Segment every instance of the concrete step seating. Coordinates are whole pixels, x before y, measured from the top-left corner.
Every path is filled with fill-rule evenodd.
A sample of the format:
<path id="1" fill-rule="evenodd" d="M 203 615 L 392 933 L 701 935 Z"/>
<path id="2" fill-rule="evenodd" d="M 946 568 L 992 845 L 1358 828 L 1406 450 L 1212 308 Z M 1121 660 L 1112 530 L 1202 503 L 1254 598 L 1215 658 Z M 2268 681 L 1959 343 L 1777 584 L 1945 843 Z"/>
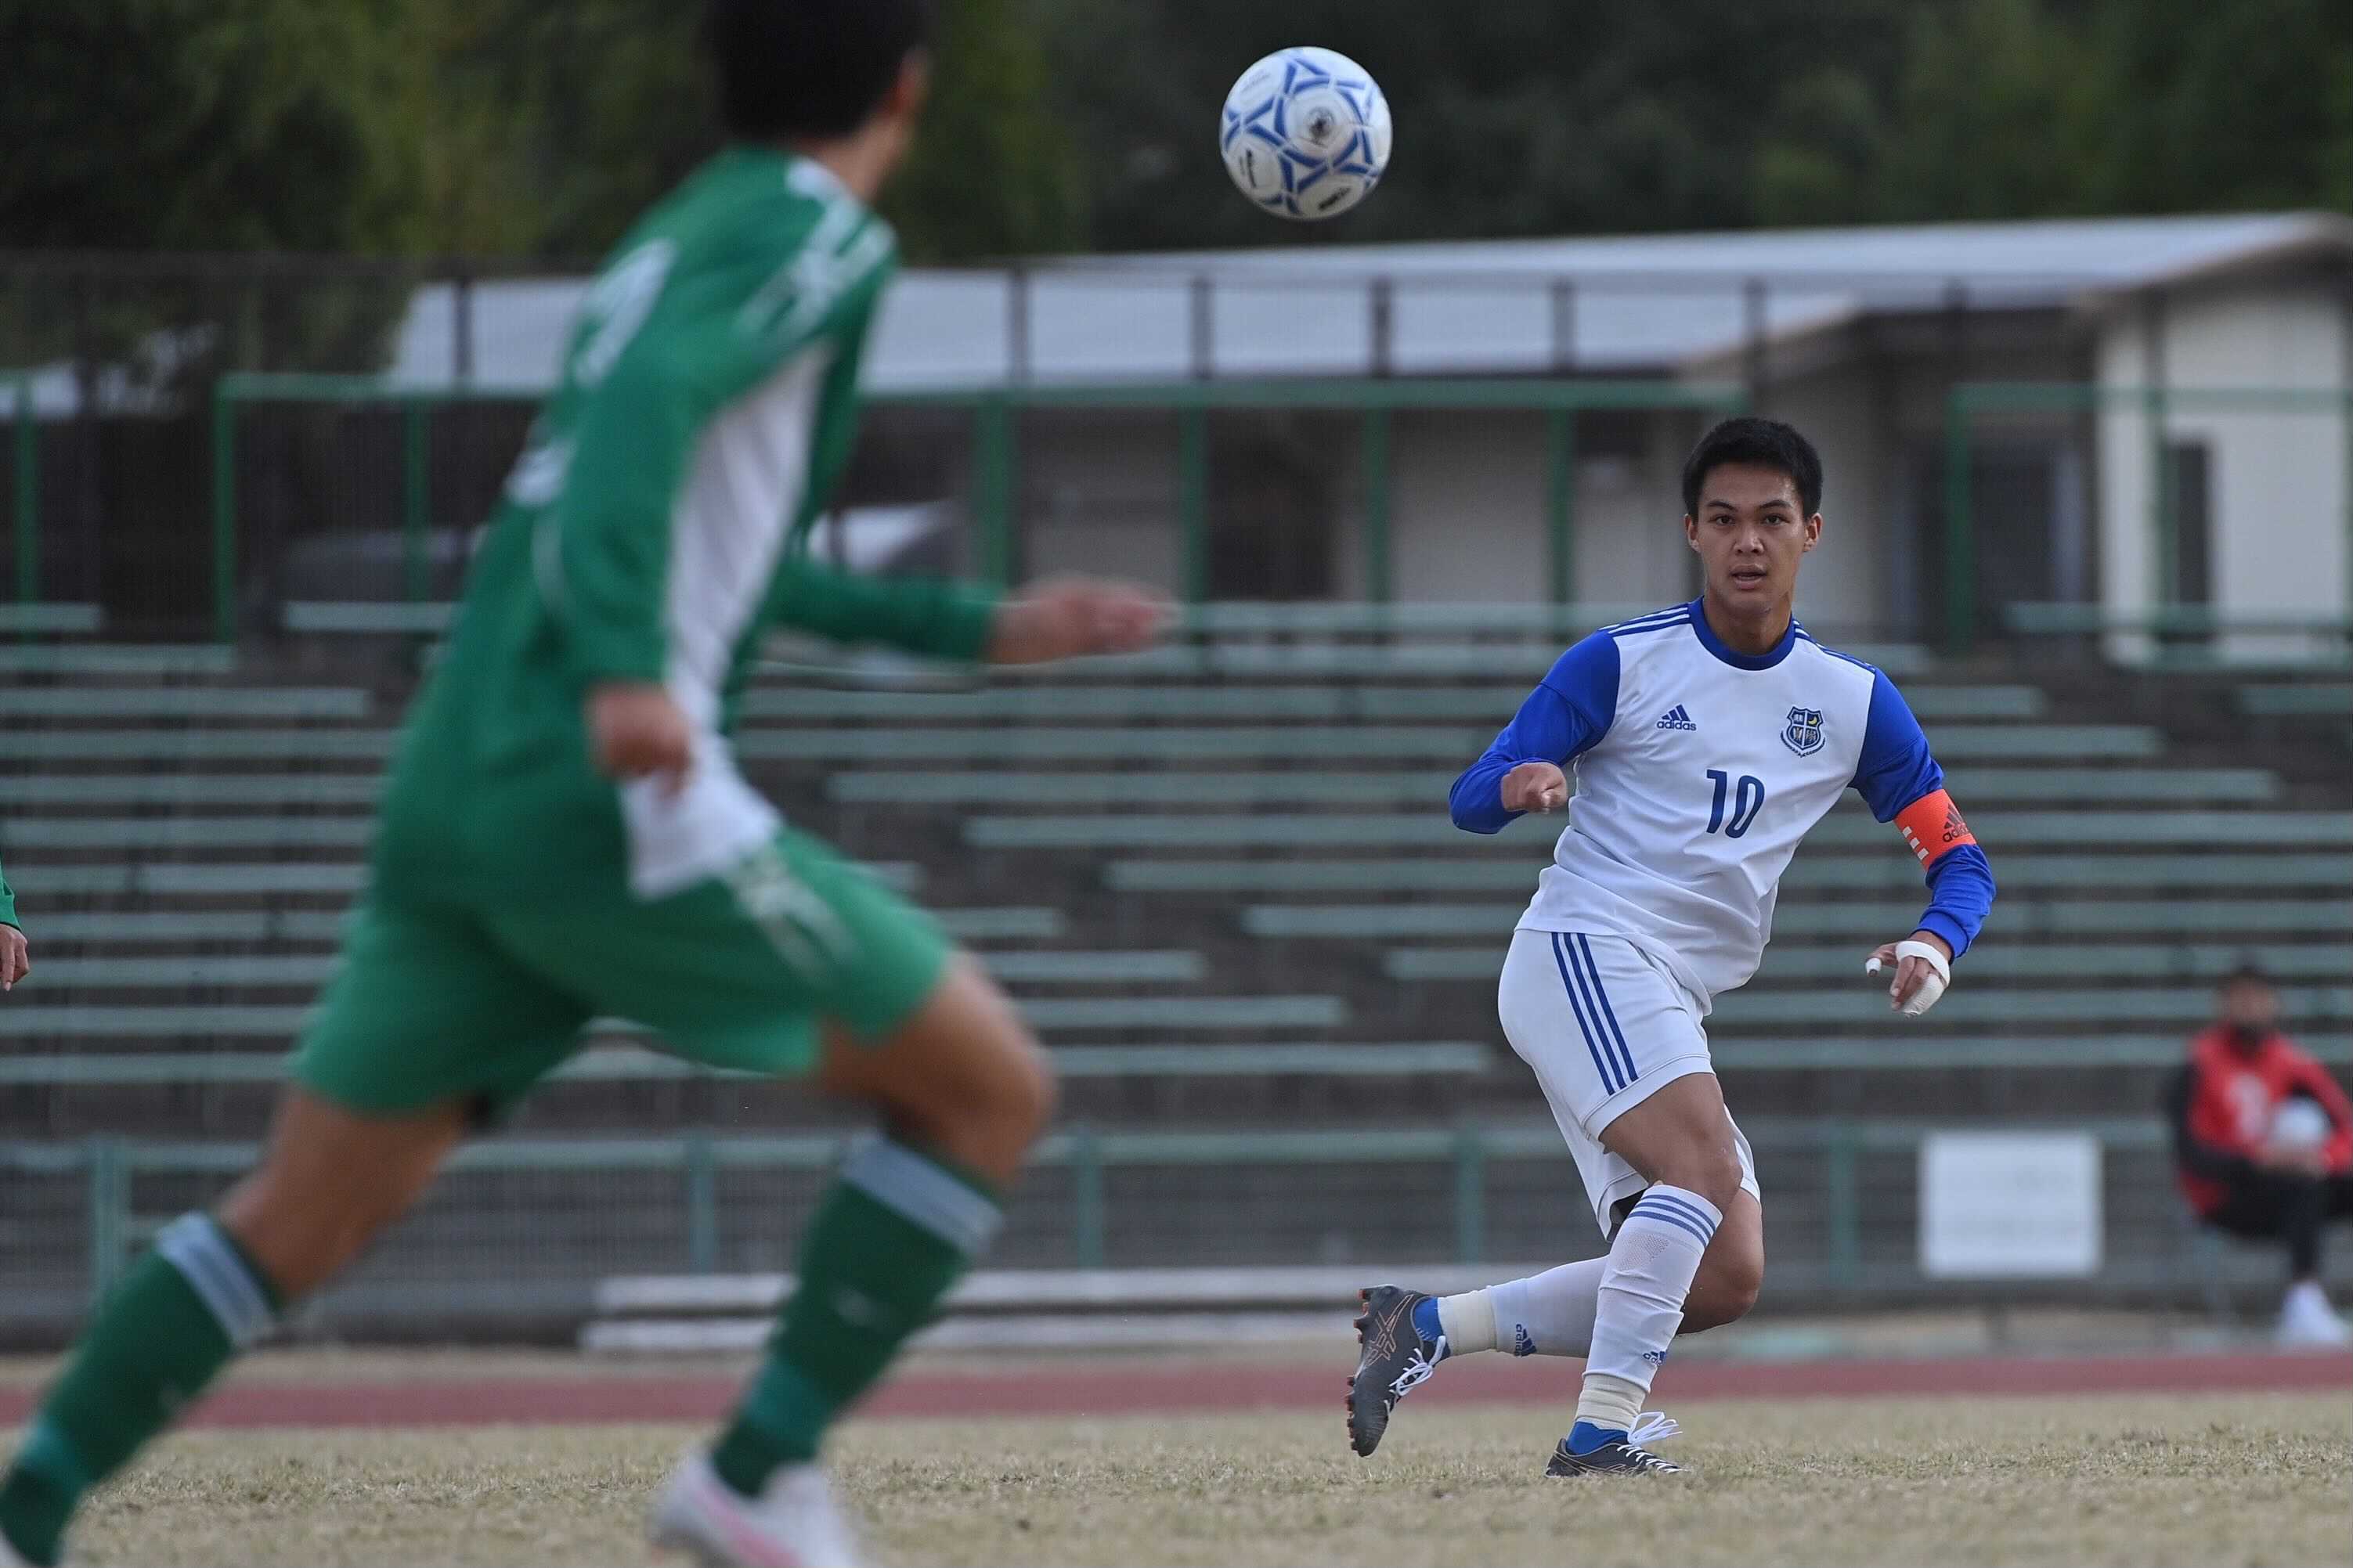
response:
<path id="1" fill-rule="evenodd" d="M 1244 771 L 1007 772 L 940 773 L 898 771 L 831 773 L 827 782 L 828 796 L 841 805 L 974 808 L 1184 804 L 1219 805 L 1289 802 L 1299 805 L 1411 803 L 1440 812 L 1459 770 L 1360 771 L 1274 769 Z M 1948 771 L 1947 787 L 1973 811 L 1985 805 L 2010 802 L 2107 804 L 2121 800 L 2201 803 L 2209 806 L 2276 801 L 2283 786 L 2277 775 L 2266 769 L 2130 767 L 2091 769 L 1966 766 Z M 6 799 L 5 780 L 0 780 L 0 802 Z"/>
<path id="2" fill-rule="evenodd" d="M 1379 1041 L 1360 1043 L 1130 1045 L 1057 1045 L 1047 1047 L 1060 1077 L 1079 1079 L 1207 1078 L 1298 1075 L 1345 1078 L 1374 1078 L 1484 1072 L 1495 1056 L 1487 1045 L 1471 1042 Z M 0 1087 L 192 1086 L 279 1083 L 286 1075 L 287 1052 L 160 1051 L 120 1054 L 85 1053 L 0 1057 Z M 707 1068 L 643 1046 L 607 1043 L 586 1048 L 554 1075 L 561 1080 L 640 1081 L 753 1075 Z M 609 1026 L 602 1034 L 608 1040 L 633 1033 L 625 1026 Z"/>
<path id="3" fill-rule="evenodd" d="M 1524 858 L 1174 859 L 1111 859 L 1101 866 L 1105 887 L 1120 892 L 1220 895 L 1348 892 L 1367 895 L 1439 892 L 1531 892 L 1548 855 L 1544 845 Z M 2252 886 L 2341 890 L 2353 878 L 2353 855 L 2285 852 L 2245 854 L 2095 855 L 2052 854 L 2010 857 L 1997 861 L 1997 879 L 2004 889 L 2116 888 L 2145 893 L 2161 889 L 2210 893 L 2218 887 Z M 1781 882 L 1785 892 L 1838 890 L 1910 891 L 1923 885 L 1918 867 L 1898 854 L 1810 857 L 1802 850 Z"/>
<path id="4" fill-rule="evenodd" d="M 1185 1036 L 1240 1032 L 1338 1029 L 1348 1023 L 1351 1009 L 1341 996 L 1313 994 L 1026 998 L 1021 1014 L 1036 1030 L 1051 1034 L 1079 1029 L 1151 1031 Z M 22 1037 L 50 1037 L 61 1038 L 291 1039 L 310 1010 L 307 1005 L 45 1005 L 35 1002 L 28 979 L 26 992 L 11 997 L 8 1016 L 11 1029 Z"/>
<path id="5" fill-rule="evenodd" d="M 2353 682 L 2280 682 L 2244 684 L 2236 689 L 2239 704 L 2250 715 L 2270 718 L 2353 718 Z"/>
<path id="6" fill-rule="evenodd" d="M 1549 611 L 1219 608 L 1171 648 L 960 689 L 939 670 L 885 660 L 766 671 L 747 693 L 744 751 L 754 778 L 846 808 L 816 824 L 896 885 L 972 905 L 941 917 L 1015 988 L 1068 1076 L 1126 1082 L 1276 1076 L 1365 1079 L 1366 1105 L 1435 1104 L 1455 1090 L 1404 1081 L 1523 1073 L 1491 1047 L 1493 966 L 1551 845 L 1542 822 L 1486 840 L 1452 830 L 1440 805 L 1448 785 L 1558 653 Z M 2341 1051 L 2353 975 L 2353 800 L 2216 750 L 2172 756 L 2146 704 L 2060 707 L 2032 680 L 1941 679 L 1919 649 L 1851 649 L 1907 678 L 1907 689 L 1996 863 L 2006 898 L 1962 987 L 1922 1026 L 1890 1024 L 1859 970 L 1862 948 L 1917 915 L 1921 876 L 1891 832 L 1850 802 L 1819 829 L 1790 871 L 1778 936 L 1756 986 L 1724 999 L 1712 1024 L 1727 1068 L 1828 1071 L 2162 1068 L 2208 1008 L 2211 973 L 2257 945 L 2276 955 L 2299 1032 Z M 262 686 L 219 651 L 81 645 L 0 648 L 0 668 L 36 678 L 0 689 L 0 851 L 36 924 L 37 976 L 5 1007 L 19 1084 L 267 1084 L 332 963 L 403 701 L 371 672 Z M 697 1075 L 614 1025 L 572 1073 L 617 1083 Z M 1239 1087 L 1207 1085 L 1186 1105 L 1240 1104 Z M 845 671 L 880 672 L 888 689 L 842 689 Z M 958 836 L 977 853 L 913 865 Z"/>
<path id="7" fill-rule="evenodd" d="M 2246 945 L 2217 942 L 2073 942 L 2052 945 L 1984 942 L 1965 958 L 1966 977 L 1971 987 L 1992 980 L 2089 984 L 2131 979 L 2213 981 L 2251 954 Z M 1500 949 L 1492 942 L 1480 946 L 1409 946 L 1384 950 L 1382 970 L 1390 978 L 1403 982 L 1463 981 L 1493 985 L 1500 959 Z M 1753 985 L 1852 980 L 1860 990 L 1871 984 L 1862 973 L 1867 946 L 1860 942 L 1833 946 L 1790 946 L 1776 942 Z M 2282 978 L 2324 981 L 2353 977 L 2353 945 L 2268 942 L 2260 953 L 2266 970 Z M 1885 925 L 1890 939 L 1907 931 L 1915 913 Z"/>
<path id="8" fill-rule="evenodd" d="M 214 991 L 282 988 L 312 989 L 326 983 L 339 964 L 333 954 L 238 954 L 45 957 L 37 974 L 43 992 L 59 988 Z M 1208 976 L 1208 967 L 1200 952 L 1184 949 L 1090 952 L 1063 950 L 982 953 L 981 962 L 991 974 L 1007 984 L 1123 985 L 1198 983 Z"/>
<path id="9" fill-rule="evenodd" d="M 72 685 L 0 688 L 0 719 L 142 720 L 161 718 L 289 721 L 365 719 L 378 710 L 371 693 L 359 688 L 192 685 L 121 687 Z"/>
<path id="10" fill-rule="evenodd" d="M 171 677 L 214 678 L 230 675 L 238 666 L 237 649 L 218 644 L 118 644 L 82 642 L 23 642 L 0 647 L 0 672 L 103 679 L 124 677 L 153 678 Z"/>
<path id="11" fill-rule="evenodd" d="M 1464 834 L 1435 811 L 1392 815 L 1309 813 L 1134 814 L 1081 816 L 973 816 L 964 822 L 964 837 L 976 849 L 1057 848 L 1124 850 L 1148 847 L 1409 847 L 1474 852 L 1483 849 L 1543 854 L 1552 837 L 1535 828 L 1489 836 Z M 2009 847 L 2116 843 L 2140 845 L 2353 847 L 2353 813 L 2242 811 L 2225 814 L 2185 811 L 1972 813 L 1971 825 L 1991 855 Z M 1807 850 L 1900 847 L 1893 830 L 1860 810 L 1836 810 L 1807 836 Z"/>
<path id="12" fill-rule="evenodd" d="M 2095 936 L 2122 932 L 2203 934 L 2208 932 L 2353 931 L 2353 900 L 2326 898 L 2167 901 L 2039 900 L 2006 895 L 1998 903 L 1981 941 L 1990 942 L 2031 936 Z M 1241 910 L 1240 929 L 1258 937 L 1356 942 L 1440 937 L 1494 942 L 1511 933 L 1525 908 L 1525 900 L 1482 903 L 1261 904 Z M 1891 927 L 1917 918 L 1921 900 L 1907 902 L 1782 904 L 1776 912 L 1767 963 L 1778 965 L 1787 940 Z"/>
<path id="13" fill-rule="evenodd" d="M 364 888 L 368 870 L 363 862 L 192 863 L 103 861 L 90 864 L 67 864 L 43 860 L 18 862 L 12 854 L 7 858 L 9 879 L 21 897 L 47 898 L 79 896 L 138 897 L 198 897 L 352 895 Z M 869 863 L 866 868 L 900 891 L 915 891 L 923 882 L 923 868 L 908 863 Z"/>
<path id="14" fill-rule="evenodd" d="M 336 942 L 339 939 L 349 910 L 228 910 L 47 912 L 37 921 L 45 954 L 76 947 L 98 951 L 199 943 L 284 946 Z M 963 942 L 1053 941 L 1067 932 L 1069 921 L 1062 910 L 1039 905 L 931 910 L 951 935 Z M 44 963 L 45 978 L 55 960 Z"/>
<path id="15" fill-rule="evenodd" d="M 1324 727 L 1285 725 L 1031 728 L 752 728 L 741 733 L 737 751 L 745 758 L 832 763 L 989 760 L 1103 762 L 1116 759 L 1193 765 L 1205 759 L 1254 758 L 1271 761 L 1344 757 L 1445 763 L 1458 768 L 1481 753 L 1493 739 L 1494 723 L 1453 726 L 1353 725 Z M 1941 725 L 1936 738 L 1937 754 L 1946 763 L 2038 759 L 2063 761 L 2151 759 L 2164 749 L 2160 731 L 2142 724 L 2016 724 Z"/>
<path id="16" fill-rule="evenodd" d="M 786 686 L 755 687 L 744 696 L 740 714 L 747 726 L 771 722 L 855 721 L 871 724 L 1019 721 L 1050 724 L 1146 720 L 1201 720 L 1349 721 L 1461 721 L 1490 717 L 1499 725 L 1514 712 L 1530 689 L 1526 683 L 1470 686 L 1251 685 L 1074 688 L 1001 685 L 963 689 L 877 691 Z M 1910 700 L 1923 721 L 2038 720 L 2049 706 L 2040 689 L 2017 685 L 1923 687 Z"/>
<path id="17" fill-rule="evenodd" d="M 1458 772 L 1454 769 L 1369 771 L 1288 768 L 1217 771 L 956 772 L 847 771 L 828 774 L 826 794 L 839 805 L 974 808 L 1172 804 L 1205 805 L 1406 803 L 1440 808 Z M 0 773 L 0 807 L 47 807 L 83 810 L 206 807 L 255 813 L 272 807 L 371 808 L 382 793 L 381 773 Z M 2122 800 L 2220 806 L 2275 802 L 2283 789 L 2278 776 L 2266 769 L 2130 767 L 2085 769 L 1963 765 L 1948 772 L 1948 786 L 1972 807 L 2000 803 L 2105 804 Z"/>

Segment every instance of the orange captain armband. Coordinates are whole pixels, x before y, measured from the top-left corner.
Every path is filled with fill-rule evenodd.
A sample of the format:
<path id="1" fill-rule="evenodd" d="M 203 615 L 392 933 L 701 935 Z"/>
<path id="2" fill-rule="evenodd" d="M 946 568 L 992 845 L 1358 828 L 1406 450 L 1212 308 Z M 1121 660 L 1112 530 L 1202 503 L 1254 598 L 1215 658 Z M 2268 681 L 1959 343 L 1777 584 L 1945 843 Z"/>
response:
<path id="1" fill-rule="evenodd" d="M 1894 822 L 1909 848 L 1923 866 L 1932 866 L 1952 850 L 1965 845 L 1975 845 L 1977 840 L 1947 792 L 1941 788 L 1923 796 L 1897 814 Z"/>

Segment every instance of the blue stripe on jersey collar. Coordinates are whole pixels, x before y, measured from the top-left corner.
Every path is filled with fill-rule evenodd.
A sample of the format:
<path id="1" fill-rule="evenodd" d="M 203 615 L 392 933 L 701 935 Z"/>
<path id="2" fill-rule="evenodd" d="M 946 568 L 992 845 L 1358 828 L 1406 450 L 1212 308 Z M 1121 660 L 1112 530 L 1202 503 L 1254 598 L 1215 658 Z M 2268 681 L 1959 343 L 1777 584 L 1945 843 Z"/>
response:
<path id="1" fill-rule="evenodd" d="M 1721 640 L 1710 626 L 1704 613 L 1704 597 L 1689 603 L 1690 621 L 1699 641 L 1719 661 L 1737 668 L 1757 670 L 1773 668 L 1784 660 L 1795 647 L 1802 629 L 1794 616 L 1783 636 L 1773 648 L 1761 655 L 1746 654 L 1734 649 Z"/>

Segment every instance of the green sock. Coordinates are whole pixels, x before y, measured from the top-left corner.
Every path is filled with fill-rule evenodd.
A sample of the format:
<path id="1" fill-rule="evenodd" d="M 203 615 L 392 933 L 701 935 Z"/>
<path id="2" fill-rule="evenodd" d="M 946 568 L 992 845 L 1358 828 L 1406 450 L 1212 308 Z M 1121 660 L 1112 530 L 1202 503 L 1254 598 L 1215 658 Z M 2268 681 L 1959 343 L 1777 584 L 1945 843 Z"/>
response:
<path id="1" fill-rule="evenodd" d="M 855 1150 L 813 1218 L 801 1246 L 797 1288 L 771 1342 L 769 1357 L 712 1453 L 713 1466 L 725 1483 L 745 1497 L 756 1497 L 776 1467 L 815 1458 L 825 1431 L 838 1414 L 873 1384 L 909 1337 L 930 1321 L 940 1300 L 997 1228 L 1001 1217 L 996 1194 L 982 1180 L 938 1159 L 886 1139 L 875 1139 Z"/>
<path id="2" fill-rule="evenodd" d="M 241 1349 L 268 1330 L 280 1306 L 276 1290 L 230 1236 L 206 1215 L 189 1215 L 160 1232 L 153 1249 L 134 1262 L 100 1306 L 69 1363 L 51 1390 L 0 1485 L 0 1531 L 17 1553 L 37 1563 L 55 1563 L 66 1523 L 82 1493 L 116 1472 Z"/>

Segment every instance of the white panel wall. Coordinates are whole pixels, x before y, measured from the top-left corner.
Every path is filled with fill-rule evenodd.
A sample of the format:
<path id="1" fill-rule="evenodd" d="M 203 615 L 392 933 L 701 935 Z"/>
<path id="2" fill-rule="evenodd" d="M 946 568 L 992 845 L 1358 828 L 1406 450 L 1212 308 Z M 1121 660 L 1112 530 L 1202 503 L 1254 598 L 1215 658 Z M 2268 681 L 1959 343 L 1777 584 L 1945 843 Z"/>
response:
<path id="1" fill-rule="evenodd" d="M 2301 411 L 2220 409 L 2189 399 L 2168 405 L 2165 426 L 2170 439 L 2206 441 L 2211 454 L 2213 599 L 2220 608 L 2244 613 L 2351 614 L 2346 488 L 2348 437 L 2340 406 Z M 2165 381 L 2171 388 L 2274 387 L 2342 388 L 2347 359 L 2345 310 L 2338 293 L 2317 282 L 2218 290 L 2168 300 L 2162 326 Z M 2137 406 L 2102 415 L 2100 463 L 2104 601 L 2117 609 L 2147 605 L 2158 588 L 2151 499 L 2151 443 L 2146 417 Z M 2101 378 L 2114 384 L 2143 385 L 2149 376 L 2145 321 L 2134 313 L 2119 313 L 2103 332 L 2099 358 Z M 2239 650 L 2253 655 L 2282 650 L 2273 640 L 2241 640 Z"/>
<path id="2" fill-rule="evenodd" d="M 1887 499 L 1888 469 L 1895 458 L 1885 451 L 1871 374 L 1862 366 L 1850 363 L 1773 386 L 1764 412 L 1794 426 L 1813 442 L 1822 457 L 1824 531 L 1820 544 L 1807 559 L 1799 575 L 1799 613 L 1809 623 L 1828 628 L 1885 626 L 1891 614 L 1887 557 L 1894 546 L 1893 509 Z"/>

